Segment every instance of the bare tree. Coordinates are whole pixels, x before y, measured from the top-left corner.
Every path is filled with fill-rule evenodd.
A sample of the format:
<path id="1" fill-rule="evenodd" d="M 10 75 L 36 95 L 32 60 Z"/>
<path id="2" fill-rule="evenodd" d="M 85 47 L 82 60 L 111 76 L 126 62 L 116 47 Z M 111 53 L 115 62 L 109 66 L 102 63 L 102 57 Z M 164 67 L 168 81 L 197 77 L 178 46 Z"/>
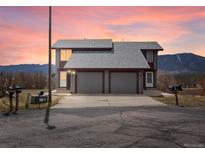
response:
<path id="1" fill-rule="evenodd" d="M 200 79 L 199 84 L 205 91 L 205 74 L 204 77 Z"/>
<path id="2" fill-rule="evenodd" d="M 169 74 L 164 72 L 158 72 L 157 80 L 158 82 L 157 86 L 159 90 L 164 91 L 168 91 L 168 86 L 175 84 L 176 82 L 175 76 L 173 74 Z"/>
<path id="3" fill-rule="evenodd" d="M 34 73 L 22 72 L 10 73 L 6 72 L 8 73 L 4 73 L 4 80 L 6 81 L 3 81 L 3 79 L 0 79 L 0 89 L 4 83 L 5 86 L 5 82 L 7 87 L 10 86 L 15 85 L 13 84 L 22 86 L 22 88 L 27 89 L 42 89 L 47 88 L 47 75 L 46 73 L 38 72 Z M 53 80 L 52 82 L 54 82 Z"/>

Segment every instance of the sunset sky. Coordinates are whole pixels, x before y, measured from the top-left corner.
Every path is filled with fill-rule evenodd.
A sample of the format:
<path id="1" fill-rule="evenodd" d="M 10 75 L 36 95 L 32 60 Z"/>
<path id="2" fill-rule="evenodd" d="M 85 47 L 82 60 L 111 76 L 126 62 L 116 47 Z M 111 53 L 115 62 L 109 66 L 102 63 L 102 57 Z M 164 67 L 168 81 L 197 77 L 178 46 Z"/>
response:
<path id="1" fill-rule="evenodd" d="M 53 34 L 52 39 L 53 43 L 58 39 L 111 38 L 115 41 L 158 41 L 165 50 L 160 54 L 169 54 L 185 52 L 190 52 L 204 56 L 205 56 L 205 7 L 53 7 L 53 28 L 52 30 Z M 42 64 L 47 63 L 48 41 L 48 7 L 0 7 L 0 54 L 0 65 L 4 65 L 28 63 L 38 63 Z"/>

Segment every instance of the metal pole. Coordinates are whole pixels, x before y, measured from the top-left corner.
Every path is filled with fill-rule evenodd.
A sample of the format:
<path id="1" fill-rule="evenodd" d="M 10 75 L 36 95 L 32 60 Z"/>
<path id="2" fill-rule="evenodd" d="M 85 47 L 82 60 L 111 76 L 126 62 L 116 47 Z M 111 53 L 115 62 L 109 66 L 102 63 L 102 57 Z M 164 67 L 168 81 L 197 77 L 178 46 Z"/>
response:
<path id="1" fill-rule="evenodd" d="M 48 86 L 49 96 L 48 100 L 51 104 L 52 100 L 52 96 L 51 87 L 51 36 L 52 38 L 51 33 L 51 23 L 52 22 L 51 19 L 52 21 L 51 16 L 52 11 L 51 13 L 52 9 L 51 11 L 51 6 L 49 6 L 49 60 L 48 75 Z"/>
<path id="2" fill-rule="evenodd" d="M 50 129 L 56 128 L 54 126 L 50 126 L 49 123 L 50 108 L 51 106 L 52 100 L 52 96 L 51 81 L 51 59 L 52 61 L 51 56 L 51 42 L 52 44 L 51 39 L 52 35 L 51 34 L 51 30 L 52 20 L 51 22 L 52 18 L 51 19 L 52 12 L 52 8 L 53 7 L 49 6 L 49 42 L 48 49 L 49 47 L 48 56 L 49 56 L 48 61 L 48 65 L 49 63 L 48 68 L 48 104 L 45 116 L 45 120 L 43 121 L 47 124 L 47 128 Z"/>

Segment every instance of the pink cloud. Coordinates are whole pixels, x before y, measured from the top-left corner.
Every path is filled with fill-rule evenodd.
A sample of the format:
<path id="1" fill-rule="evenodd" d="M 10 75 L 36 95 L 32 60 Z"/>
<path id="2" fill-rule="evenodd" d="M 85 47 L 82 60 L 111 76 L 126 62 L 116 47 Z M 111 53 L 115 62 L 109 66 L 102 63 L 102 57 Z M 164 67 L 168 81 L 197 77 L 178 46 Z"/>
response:
<path id="1" fill-rule="evenodd" d="M 140 11 L 138 12 L 137 10 L 139 9 L 136 9 L 132 12 L 131 10 L 129 13 L 125 14 L 121 13 L 123 14 L 119 17 L 107 20 L 107 23 L 113 25 L 127 25 L 135 23 L 153 23 L 151 22 L 158 23 L 166 23 L 164 22 L 171 23 L 176 23 L 185 21 L 200 17 L 205 15 L 205 11 L 204 8 L 202 9 L 195 7 L 141 7 Z"/>
<path id="2" fill-rule="evenodd" d="M 205 18 L 205 7 L 53 7 L 52 21 L 53 27 L 52 32 L 52 38 L 53 44 L 57 39 L 68 38 L 76 39 L 83 38 L 111 38 L 115 41 L 127 40 L 132 41 L 157 41 L 162 45 L 165 50 L 163 53 L 174 53 L 189 49 L 189 51 L 200 54 L 205 56 L 204 49 L 205 47 L 203 41 L 198 41 L 205 39 L 203 31 L 196 34 L 198 30 L 203 28 L 203 22 Z M 48 41 L 48 7 L 0 7 L 0 29 L 1 33 L 0 38 L 1 58 L 0 65 L 3 65 L 19 63 L 47 63 Z M 188 39 L 186 38 L 194 38 L 195 41 Z M 194 23 L 194 26 L 190 26 L 190 23 Z"/>

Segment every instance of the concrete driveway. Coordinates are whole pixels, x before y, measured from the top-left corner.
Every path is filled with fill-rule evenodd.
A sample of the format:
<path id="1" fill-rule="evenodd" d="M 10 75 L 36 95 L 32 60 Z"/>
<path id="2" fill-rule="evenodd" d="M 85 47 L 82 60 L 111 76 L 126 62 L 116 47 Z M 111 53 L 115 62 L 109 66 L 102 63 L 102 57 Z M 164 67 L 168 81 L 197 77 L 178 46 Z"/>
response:
<path id="1" fill-rule="evenodd" d="M 125 106 L 130 107 L 143 106 L 158 106 L 165 105 L 160 102 L 157 101 L 150 97 L 142 95 L 72 95 L 70 96 L 66 96 L 62 99 L 61 100 L 58 105 L 57 105 L 52 108 L 76 108 L 95 107 L 121 107 Z"/>

